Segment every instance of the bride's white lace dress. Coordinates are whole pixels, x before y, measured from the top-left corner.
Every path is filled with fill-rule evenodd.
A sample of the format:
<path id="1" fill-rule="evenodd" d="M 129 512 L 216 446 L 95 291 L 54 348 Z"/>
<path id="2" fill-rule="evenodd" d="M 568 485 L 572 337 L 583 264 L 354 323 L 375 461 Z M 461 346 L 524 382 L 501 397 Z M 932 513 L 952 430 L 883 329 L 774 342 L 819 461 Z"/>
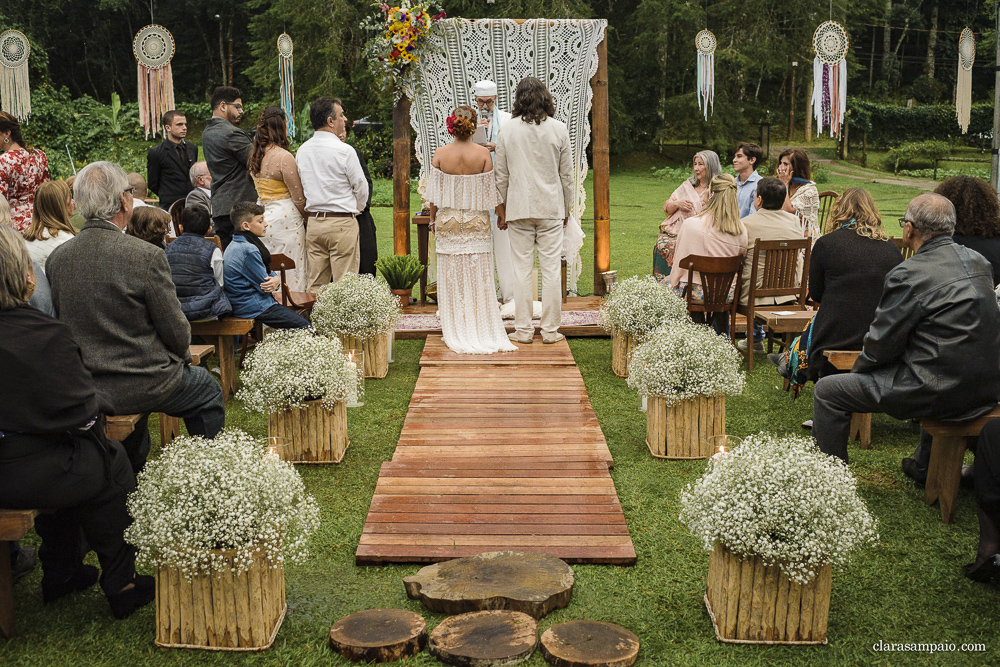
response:
<path id="1" fill-rule="evenodd" d="M 489 354 L 518 349 L 509 340 L 502 323 L 495 287 L 492 250 L 493 244 L 489 211 L 501 203 L 492 171 L 471 175 L 451 175 L 432 167 L 426 188 L 426 198 L 438 207 L 434 223 L 437 258 L 438 304 L 444 342 L 454 352 L 472 354 Z"/>

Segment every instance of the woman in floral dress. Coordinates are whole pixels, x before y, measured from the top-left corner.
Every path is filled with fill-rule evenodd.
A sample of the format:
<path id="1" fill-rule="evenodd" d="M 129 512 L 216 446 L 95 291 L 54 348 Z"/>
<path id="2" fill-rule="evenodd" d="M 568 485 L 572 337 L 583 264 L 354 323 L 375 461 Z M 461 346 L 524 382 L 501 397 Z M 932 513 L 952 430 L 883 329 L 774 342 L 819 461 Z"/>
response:
<path id="1" fill-rule="evenodd" d="M 39 185 L 50 180 L 47 157 L 43 151 L 30 148 L 24 140 L 17 119 L 7 112 L 0 112 L 0 195 L 6 198 L 10 207 L 13 228 L 22 234 L 31 224 L 35 193 Z"/>

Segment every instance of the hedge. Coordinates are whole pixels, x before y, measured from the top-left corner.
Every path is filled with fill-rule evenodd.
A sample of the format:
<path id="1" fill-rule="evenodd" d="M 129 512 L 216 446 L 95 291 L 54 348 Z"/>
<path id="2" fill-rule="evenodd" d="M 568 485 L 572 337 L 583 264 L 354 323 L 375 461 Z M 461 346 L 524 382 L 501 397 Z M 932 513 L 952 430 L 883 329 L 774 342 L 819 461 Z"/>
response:
<path id="1" fill-rule="evenodd" d="M 921 105 L 910 108 L 853 98 L 848 98 L 848 104 L 850 129 L 852 138 L 860 139 L 861 133 L 867 131 L 869 145 L 876 147 L 893 147 L 905 142 L 940 140 L 976 146 L 992 137 L 993 123 L 993 104 L 976 104 L 972 106 L 970 122 L 967 134 L 963 135 L 958 124 L 954 105 Z"/>

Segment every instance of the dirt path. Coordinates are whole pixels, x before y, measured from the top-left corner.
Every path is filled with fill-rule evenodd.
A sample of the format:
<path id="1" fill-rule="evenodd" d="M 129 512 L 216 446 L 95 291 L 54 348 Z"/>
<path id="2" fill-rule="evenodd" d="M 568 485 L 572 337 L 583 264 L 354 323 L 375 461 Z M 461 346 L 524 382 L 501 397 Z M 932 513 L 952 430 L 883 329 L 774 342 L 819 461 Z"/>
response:
<path id="1" fill-rule="evenodd" d="M 940 183 L 932 180 L 890 175 L 876 176 L 870 171 L 848 165 L 829 159 L 821 157 L 813 153 L 808 153 L 810 159 L 813 164 L 822 165 L 830 174 L 861 181 L 905 187 L 917 188 L 929 192 L 934 190 Z M 772 146 L 772 151 L 780 152 L 793 146 Z"/>

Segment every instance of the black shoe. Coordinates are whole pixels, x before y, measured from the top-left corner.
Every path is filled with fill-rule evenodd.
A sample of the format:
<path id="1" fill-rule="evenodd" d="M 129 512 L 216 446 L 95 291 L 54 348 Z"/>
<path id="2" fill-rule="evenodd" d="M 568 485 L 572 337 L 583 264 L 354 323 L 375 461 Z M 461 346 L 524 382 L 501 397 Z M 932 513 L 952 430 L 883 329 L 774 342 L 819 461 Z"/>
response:
<path id="1" fill-rule="evenodd" d="M 975 487 L 975 480 L 973 466 L 963 465 L 961 470 L 960 485 L 965 488 L 972 489 Z"/>
<path id="2" fill-rule="evenodd" d="M 1000 563 L 998 563 L 998 558 L 1000 553 L 987 559 L 982 563 L 977 566 L 975 562 L 965 565 L 963 568 L 966 577 L 976 582 L 985 583 L 991 581 L 1000 571 Z"/>
<path id="3" fill-rule="evenodd" d="M 927 473 L 927 468 L 921 468 L 913 458 L 903 458 L 901 464 L 902 471 L 913 480 L 918 488 L 925 488 Z"/>
<path id="4" fill-rule="evenodd" d="M 96 567 L 88 565 L 82 565 L 66 582 L 54 583 L 43 576 L 42 583 L 43 602 L 51 603 L 69 594 L 87 589 L 94 585 L 99 579 L 99 571 Z"/>
<path id="5" fill-rule="evenodd" d="M 12 582 L 16 582 L 31 572 L 35 567 L 38 559 L 36 548 L 29 546 L 21 546 L 16 550 L 16 554 L 11 564 Z"/>
<path id="6" fill-rule="evenodd" d="M 142 576 L 136 575 L 133 581 L 134 588 L 132 588 L 107 597 L 114 616 L 118 620 L 122 620 L 133 614 L 136 610 L 154 601 L 156 594 L 155 578 L 151 576 Z"/>

